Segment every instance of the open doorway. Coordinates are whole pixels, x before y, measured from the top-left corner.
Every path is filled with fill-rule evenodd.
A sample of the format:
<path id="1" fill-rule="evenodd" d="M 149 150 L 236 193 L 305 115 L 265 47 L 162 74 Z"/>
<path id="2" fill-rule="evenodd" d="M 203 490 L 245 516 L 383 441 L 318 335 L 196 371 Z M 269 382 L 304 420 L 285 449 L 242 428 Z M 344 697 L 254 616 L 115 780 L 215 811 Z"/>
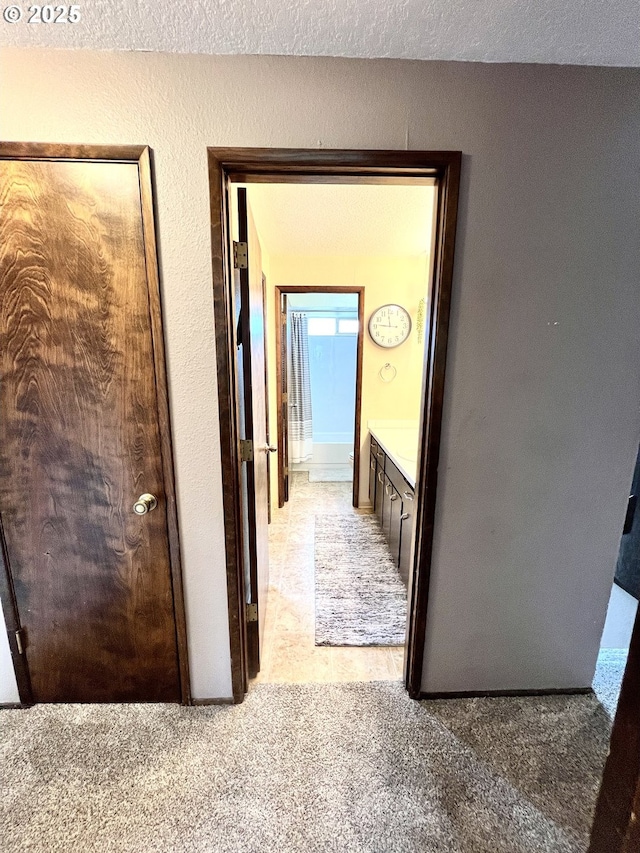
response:
<path id="1" fill-rule="evenodd" d="M 266 460 L 273 451 L 274 417 L 267 425 L 260 388 L 264 388 L 264 365 L 259 354 L 269 350 L 269 328 L 280 329 L 281 306 L 275 304 L 275 287 L 325 285 L 328 278 L 288 280 L 259 242 L 264 223 L 280 219 L 272 212 L 266 220 L 247 201 L 254 184 L 345 185 L 431 188 L 432 221 L 420 223 L 424 245 L 421 297 L 412 308 L 402 304 L 385 263 L 372 263 L 386 286 L 385 299 L 373 298 L 358 324 L 359 339 L 376 348 L 379 364 L 364 373 L 361 426 L 355 430 L 354 465 L 359 487 L 349 496 L 349 529 L 360 519 L 374 526 L 398 575 L 402 538 L 407 569 L 405 583 L 397 577 L 403 596 L 402 642 L 393 641 L 404 661 L 388 665 L 405 683 L 412 697 L 420 694 L 439 439 L 460 160 L 459 153 L 424 154 L 401 152 L 301 152 L 210 149 L 212 228 L 221 430 L 234 695 L 239 702 L 248 686 L 248 678 L 264 666 L 267 646 L 269 572 L 283 568 L 273 557 L 263 560 L 267 533 L 260 494 L 266 482 Z M 374 381 L 398 394 L 396 404 L 387 408 L 387 418 L 364 417 L 366 381 Z M 420 380 L 410 395 L 402 392 L 396 377 L 408 378 L 399 357 L 421 330 L 421 357 L 411 363 Z M 308 495 L 294 512 L 324 516 L 333 496 Z M 314 543 L 323 540 L 330 549 L 338 543 L 345 554 L 355 549 L 337 536 L 338 521 L 334 517 L 325 532 L 314 531 Z M 270 410 L 290 426 L 290 420 L 268 391 Z M 367 597 L 373 584 L 364 585 L 360 610 L 376 610 Z M 275 349 L 272 357 L 282 379 L 289 369 Z M 339 489 L 349 482 L 321 481 L 316 485 Z M 256 281 L 268 281 L 266 306 Z M 233 217 L 237 189 L 238 206 L 243 212 L 236 227 Z M 402 404 L 409 401 L 413 417 L 402 418 Z M 343 273 L 341 287 L 360 284 Z M 283 559 L 290 566 L 298 556 L 288 552 Z M 401 440 L 399 451 L 385 430 Z M 316 647 L 323 646 L 316 623 Z M 415 447 L 407 447 L 407 436 L 413 435 Z M 304 205 L 292 206 L 300 216 Z M 318 576 L 318 556 L 313 569 Z"/>
<path id="2" fill-rule="evenodd" d="M 364 287 L 275 286 L 275 304 L 279 315 L 276 324 L 275 344 L 280 370 L 276 370 L 277 421 L 278 443 L 278 504 L 281 508 L 291 495 L 291 473 L 308 472 L 309 482 L 348 482 L 353 484 L 353 503 L 358 506 L 359 473 L 355 461 L 361 419 Z M 291 239 L 295 246 L 295 233 Z"/>

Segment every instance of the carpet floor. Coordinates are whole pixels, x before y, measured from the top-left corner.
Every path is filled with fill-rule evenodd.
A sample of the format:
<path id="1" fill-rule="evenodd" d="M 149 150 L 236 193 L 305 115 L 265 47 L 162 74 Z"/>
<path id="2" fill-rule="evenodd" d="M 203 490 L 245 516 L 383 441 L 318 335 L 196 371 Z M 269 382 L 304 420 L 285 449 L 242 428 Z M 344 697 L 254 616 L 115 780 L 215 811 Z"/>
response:
<path id="1" fill-rule="evenodd" d="M 407 603 L 406 590 L 391 556 L 377 518 L 373 515 L 317 515 L 315 521 L 315 645 L 356 646 L 404 645 L 405 633 Z"/>
<path id="2" fill-rule="evenodd" d="M 396 682 L 320 685 L 257 685 L 242 705 L 189 708 L 169 705 L 37 706 L 26 711 L 2 711 L 2 785 L 0 801 L 1 851 L 73 851 L 235 853 L 552 853 L 584 853 L 591 817 L 609 739 L 610 721 L 595 695 L 412 702 Z"/>

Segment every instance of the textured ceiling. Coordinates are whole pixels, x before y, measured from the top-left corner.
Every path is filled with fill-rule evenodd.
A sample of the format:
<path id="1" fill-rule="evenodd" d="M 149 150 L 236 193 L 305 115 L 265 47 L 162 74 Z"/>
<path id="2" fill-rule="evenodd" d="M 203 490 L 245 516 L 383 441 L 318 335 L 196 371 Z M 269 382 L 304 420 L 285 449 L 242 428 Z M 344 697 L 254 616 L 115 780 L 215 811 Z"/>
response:
<path id="1" fill-rule="evenodd" d="M 640 2 L 636 0 L 216 0 L 86 0 L 79 4 L 81 19 L 78 23 L 54 24 L 27 24 L 29 3 L 20 1 L 16 5 L 24 11 L 21 20 L 13 24 L 0 20 L 0 44 L 7 45 L 154 51 L 214 54 L 254 54 L 429 59 L 495 62 L 529 62 L 632 66 L 640 65 Z"/>
<path id="2" fill-rule="evenodd" d="M 263 248 L 271 255 L 416 256 L 429 250 L 430 246 L 435 189 L 430 186 L 417 186 L 254 184 L 249 186 L 248 197 Z"/>

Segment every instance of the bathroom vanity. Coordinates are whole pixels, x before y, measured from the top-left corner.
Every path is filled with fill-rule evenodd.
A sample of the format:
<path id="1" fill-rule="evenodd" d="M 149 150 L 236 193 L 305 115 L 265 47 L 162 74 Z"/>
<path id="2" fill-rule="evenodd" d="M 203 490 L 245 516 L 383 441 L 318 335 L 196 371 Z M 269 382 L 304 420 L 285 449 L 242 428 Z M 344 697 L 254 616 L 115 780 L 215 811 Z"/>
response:
<path id="1" fill-rule="evenodd" d="M 415 506 L 415 490 L 417 459 L 417 427 L 387 426 L 370 426 L 370 448 L 369 497 L 403 581 L 407 587 L 411 566 L 411 556 Z"/>

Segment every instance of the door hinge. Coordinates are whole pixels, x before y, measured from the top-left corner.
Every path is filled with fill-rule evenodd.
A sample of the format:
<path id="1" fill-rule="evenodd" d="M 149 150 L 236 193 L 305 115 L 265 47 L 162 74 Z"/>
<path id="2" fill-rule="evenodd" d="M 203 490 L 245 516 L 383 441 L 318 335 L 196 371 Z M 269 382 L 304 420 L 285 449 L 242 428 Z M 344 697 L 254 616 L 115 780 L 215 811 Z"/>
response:
<path id="1" fill-rule="evenodd" d="M 15 632 L 15 639 L 18 652 L 21 655 L 23 655 L 26 647 L 26 638 L 25 633 L 23 627 Z"/>
<path id="2" fill-rule="evenodd" d="M 253 461 L 254 457 L 253 441 L 246 439 L 240 439 L 240 454 L 241 462 Z"/>
<path id="3" fill-rule="evenodd" d="M 288 392 L 283 392 L 282 395 L 282 401 L 283 403 L 287 403 L 288 401 Z"/>
<path id="4" fill-rule="evenodd" d="M 239 269 L 248 269 L 248 246 L 247 242 L 243 242 L 233 241 L 233 256 L 234 268 Z"/>
<path id="5" fill-rule="evenodd" d="M 246 618 L 248 623 L 254 622 L 258 622 L 258 607 L 257 603 L 250 603 L 246 605 Z"/>

